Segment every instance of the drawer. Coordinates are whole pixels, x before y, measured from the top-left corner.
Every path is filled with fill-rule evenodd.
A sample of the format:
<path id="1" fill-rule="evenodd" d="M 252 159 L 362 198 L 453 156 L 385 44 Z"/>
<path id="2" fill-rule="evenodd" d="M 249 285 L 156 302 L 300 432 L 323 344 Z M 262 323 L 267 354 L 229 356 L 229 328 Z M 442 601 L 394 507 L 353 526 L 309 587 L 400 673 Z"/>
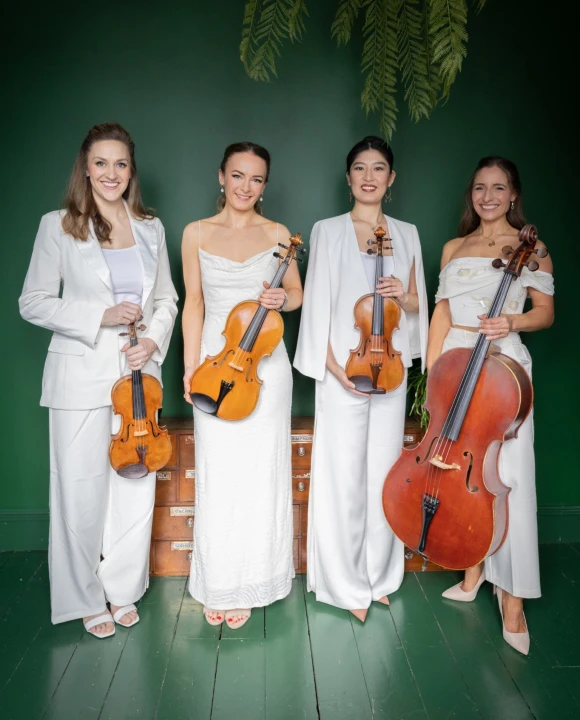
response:
<path id="1" fill-rule="evenodd" d="M 300 538 L 293 538 L 293 560 L 295 573 L 300 573 Z"/>
<path id="2" fill-rule="evenodd" d="M 304 503 L 308 503 L 310 484 L 310 472 L 304 468 L 293 468 L 292 473 L 292 492 L 293 502 Z"/>
<path id="3" fill-rule="evenodd" d="M 193 536 L 193 517 L 195 510 L 194 506 L 154 507 L 152 538 L 155 540 L 192 540 Z"/>
<path id="4" fill-rule="evenodd" d="M 300 520 L 300 505 L 294 503 L 293 508 L 293 534 L 294 538 L 299 537 L 301 533 L 300 532 L 301 527 Z"/>
<path id="5" fill-rule="evenodd" d="M 150 564 L 150 574 L 158 576 L 189 576 L 193 543 L 188 541 L 174 542 L 162 540 L 155 540 L 151 543 Z"/>
<path id="6" fill-rule="evenodd" d="M 411 419 L 407 419 L 405 423 L 404 432 L 404 446 L 406 447 L 418 444 L 424 436 L 424 430 L 422 430 L 418 421 Z"/>
<path id="7" fill-rule="evenodd" d="M 174 468 L 179 466 L 179 435 L 173 433 L 169 433 L 169 436 L 172 450 L 170 458 L 167 464 L 167 467 Z"/>
<path id="8" fill-rule="evenodd" d="M 155 504 L 157 506 L 170 505 L 178 502 L 178 471 L 165 468 L 156 472 L 156 481 Z"/>
<path id="9" fill-rule="evenodd" d="M 310 468 L 311 463 L 312 443 L 312 435 L 306 434 L 305 435 L 291 434 L 292 446 L 292 467 L 305 467 Z"/>
<path id="10" fill-rule="evenodd" d="M 305 534 L 304 536 L 299 539 L 299 568 L 297 572 L 300 574 L 306 574 L 307 570 L 307 538 Z"/>
<path id="11" fill-rule="evenodd" d="M 179 436 L 179 462 L 181 467 L 189 467 L 193 468 L 195 465 L 194 438 L 194 434 L 183 434 Z"/>
<path id="12" fill-rule="evenodd" d="M 405 572 L 419 572 L 422 570 L 423 562 L 423 558 L 419 555 L 415 553 L 405 546 Z M 439 571 L 444 569 L 439 566 L 428 561 L 425 571 Z"/>
<path id="13" fill-rule="evenodd" d="M 181 503 L 193 503 L 195 499 L 195 470 L 191 467 L 187 467 L 179 470 L 178 501 Z"/>

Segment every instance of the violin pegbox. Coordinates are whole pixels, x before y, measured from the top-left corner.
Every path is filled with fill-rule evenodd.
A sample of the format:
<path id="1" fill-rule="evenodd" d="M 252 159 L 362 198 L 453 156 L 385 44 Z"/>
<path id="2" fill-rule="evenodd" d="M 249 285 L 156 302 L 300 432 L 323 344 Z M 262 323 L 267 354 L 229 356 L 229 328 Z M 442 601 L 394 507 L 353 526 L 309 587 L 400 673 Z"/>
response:
<path id="1" fill-rule="evenodd" d="M 391 250 L 393 246 L 384 246 L 385 241 L 390 241 L 390 237 L 386 237 L 387 233 L 380 224 L 373 232 L 375 236 L 374 240 L 371 239 L 367 240 L 367 245 L 370 245 L 369 250 L 367 250 L 367 254 L 372 255 L 377 254 L 382 256 L 383 249 Z M 372 246 L 377 245 L 377 249 L 376 253 L 373 251 Z"/>
<path id="2" fill-rule="evenodd" d="M 303 246 L 303 242 L 301 233 L 297 233 L 294 235 L 290 236 L 289 240 L 290 246 L 278 243 L 279 247 L 284 249 L 288 252 L 284 255 L 279 252 L 275 252 L 274 256 L 282 260 L 288 264 L 293 260 L 299 262 L 303 262 L 303 259 L 296 256 L 298 251 L 301 255 L 306 255 L 306 250 Z"/>

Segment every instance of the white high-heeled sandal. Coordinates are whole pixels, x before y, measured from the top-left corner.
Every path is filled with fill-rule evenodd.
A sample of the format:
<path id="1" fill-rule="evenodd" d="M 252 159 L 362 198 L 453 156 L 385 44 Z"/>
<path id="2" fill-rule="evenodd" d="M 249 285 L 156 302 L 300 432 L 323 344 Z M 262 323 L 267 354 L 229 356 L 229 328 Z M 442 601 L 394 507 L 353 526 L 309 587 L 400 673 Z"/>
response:
<path id="1" fill-rule="evenodd" d="M 449 588 L 441 594 L 443 598 L 461 602 L 472 602 L 476 597 L 479 589 L 485 580 L 485 570 L 482 570 L 481 574 L 476 584 L 472 590 L 467 592 L 462 589 L 461 585 L 463 581 Z"/>
<path id="2" fill-rule="evenodd" d="M 113 623 L 113 617 L 108 611 L 83 623 L 86 631 L 93 636 L 99 639 L 103 639 L 115 635 L 115 629 L 113 625 L 113 631 L 102 633 L 103 634 L 95 633 L 90 633 L 91 629 L 98 625 L 108 623 Z"/>
<path id="3" fill-rule="evenodd" d="M 118 609 L 113 615 L 113 619 L 115 623 L 123 627 L 127 628 L 131 627 L 139 622 L 139 616 L 129 624 L 121 623 L 120 621 L 123 616 L 128 613 L 133 611 L 137 611 L 137 607 L 133 604 L 129 604 Z"/>
<path id="4" fill-rule="evenodd" d="M 526 624 L 526 631 L 522 633 L 515 633 L 507 631 L 503 619 L 502 594 L 502 589 L 496 586 L 495 591 L 497 594 L 500 613 L 502 621 L 503 638 L 509 645 L 522 654 L 527 655 L 529 654 L 530 644 L 530 638 L 527 623 L 525 616 L 522 611 L 525 626 Z"/>

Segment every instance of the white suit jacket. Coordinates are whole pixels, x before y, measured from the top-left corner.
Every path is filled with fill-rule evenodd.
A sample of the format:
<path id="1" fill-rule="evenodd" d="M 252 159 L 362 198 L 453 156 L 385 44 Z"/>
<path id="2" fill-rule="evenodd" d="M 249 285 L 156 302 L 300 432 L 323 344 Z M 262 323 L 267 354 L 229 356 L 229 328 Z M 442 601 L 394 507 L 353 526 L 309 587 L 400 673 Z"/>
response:
<path id="1" fill-rule="evenodd" d="M 103 313 L 115 304 L 109 269 L 91 223 L 88 241 L 76 240 L 62 229 L 61 220 L 64 214 L 62 210 L 48 213 L 41 220 L 19 304 L 21 316 L 27 321 L 53 331 L 43 374 L 41 405 L 59 409 L 89 409 L 111 405 L 111 388 L 117 379 L 128 372 L 125 354 L 118 351 L 129 339 L 118 334 L 128 328 L 121 326 L 100 327 Z M 177 296 L 171 279 L 163 225 L 157 218 L 138 221 L 129 215 L 133 233 L 143 266 L 143 294 L 142 301 L 144 332 L 138 335 L 154 339 L 158 348 L 142 370 L 161 380 L 161 365 L 167 351 L 177 311 Z"/>
<path id="2" fill-rule="evenodd" d="M 309 260 L 305 285 L 300 328 L 294 366 L 303 374 L 321 381 L 326 373 L 327 344 L 329 340 L 338 363 L 344 368 L 351 351 L 359 345 L 360 333 L 354 326 L 354 307 L 360 297 L 371 292 L 361 257 L 351 214 L 347 214 L 320 221 L 315 224 L 311 233 Z M 424 369 L 428 330 L 428 309 L 421 250 L 417 229 L 414 225 L 387 216 L 393 247 L 394 276 L 401 280 L 407 292 L 413 261 L 419 301 L 419 313 L 401 313 L 400 329 L 393 334 L 393 346 L 402 353 L 402 361 L 407 368 L 412 364 L 412 358 L 421 357 Z"/>

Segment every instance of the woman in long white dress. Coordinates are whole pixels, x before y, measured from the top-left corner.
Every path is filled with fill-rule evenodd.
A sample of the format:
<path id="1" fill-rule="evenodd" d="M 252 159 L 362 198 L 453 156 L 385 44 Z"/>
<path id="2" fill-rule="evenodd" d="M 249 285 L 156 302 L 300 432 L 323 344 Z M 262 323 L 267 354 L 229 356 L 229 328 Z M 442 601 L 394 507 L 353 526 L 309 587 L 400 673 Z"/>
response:
<path id="1" fill-rule="evenodd" d="M 518 247 L 518 231 L 525 223 L 522 209 L 520 180 L 516 166 L 505 158 L 487 157 L 479 162 L 466 191 L 466 209 L 459 228 L 460 236 L 444 245 L 436 307 L 431 322 L 427 364 L 428 370 L 443 351 L 458 347 L 472 347 L 482 332 L 504 353 L 518 361 L 531 376 L 531 358 L 519 335 L 521 331 L 534 331 L 549 327 L 554 320 L 552 263 L 549 257 L 538 259 L 539 269 L 532 273 L 526 268 L 512 283 L 500 317 L 488 320 L 486 314 L 498 289 L 503 272 L 492 267 L 491 260 L 499 256 L 504 246 Z M 463 581 L 442 593 L 445 598 L 467 602 L 472 601 L 484 580 L 493 583 L 497 590 L 505 641 L 524 654 L 529 652 L 529 636 L 523 610 L 523 598 L 540 598 L 533 433 L 533 417 L 531 413 L 519 430 L 517 437 L 504 443 L 499 456 L 499 474 L 503 483 L 509 487 L 509 524 L 507 536 L 501 548 L 481 564 L 467 570 Z M 529 296 L 533 307 L 524 313 L 524 303 Z"/>
<path id="2" fill-rule="evenodd" d="M 375 290 L 375 259 L 367 254 L 367 240 L 373 236 L 373 230 L 380 224 L 391 240 L 392 252 L 386 251 L 378 291 L 381 296 L 394 298 L 402 308 L 400 329 L 393 334 L 393 346 L 402 353 L 404 368 L 411 366 L 413 356 L 425 359 L 428 326 L 427 305 L 419 237 L 415 226 L 384 215 L 381 202 L 390 195 L 395 176 L 392 151 L 383 139 L 371 136 L 354 145 L 346 160 L 347 181 L 356 202 L 350 213 L 318 222 L 313 228 L 300 331 L 294 365 L 301 373 L 316 379 L 316 409 L 309 509 L 308 546 L 308 589 L 315 592 L 317 600 L 348 610 L 364 622 L 372 600 L 388 604 L 388 595 L 400 588 L 404 570 L 404 548 L 387 523 L 382 508 L 382 487 L 387 473 L 400 454 L 403 443 L 407 374 L 398 389 L 384 395 L 366 395 L 357 391 L 344 370 L 351 351 L 359 344 L 359 331 L 354 328 L 354 307 L 360 297 Z"/>
<path id="3" fill-rule="evenodd" d="M 225 620 L 230 628 L 238 629 L 248 620 L 252 607 L 262 607 L 288 595 L 293 577 L 291 483 L 291 442 L 290 438 L 292 374 L 285 346 L 282 340 L 270 357 L 262 359 L 257 372 L 263 383 L 257 407 L 247 419 L 231 422 L 206 414 L 193 407 L 196 456 L 196 514 L 189 590 L 192 596 L 203 604 L 206 621 L 215 626 Z M 291 264 L 279 289 L 268 288 L 280 262 L 272 255 L 290 234 L 286 227 L 262 217 L 260 205 L 269 175 L 270 157 L 266 149 L 251 143 L 237 143 L 227 148 L 218 174 L 222 195 L 218 215 L 188 225 L 184 232 L 182 249 L 186 296 L 183 318 L 185 372 L 184 377 L 185 400 L 191 402 L 189 390 L 193 373 L 205 356 L 219 354 L 225 343 L 222 333 L 229 313 L 238 302 L 256 299 L 269 310 L 292 311 L 302 303 L 302 286 L 295 262 Z"/>

